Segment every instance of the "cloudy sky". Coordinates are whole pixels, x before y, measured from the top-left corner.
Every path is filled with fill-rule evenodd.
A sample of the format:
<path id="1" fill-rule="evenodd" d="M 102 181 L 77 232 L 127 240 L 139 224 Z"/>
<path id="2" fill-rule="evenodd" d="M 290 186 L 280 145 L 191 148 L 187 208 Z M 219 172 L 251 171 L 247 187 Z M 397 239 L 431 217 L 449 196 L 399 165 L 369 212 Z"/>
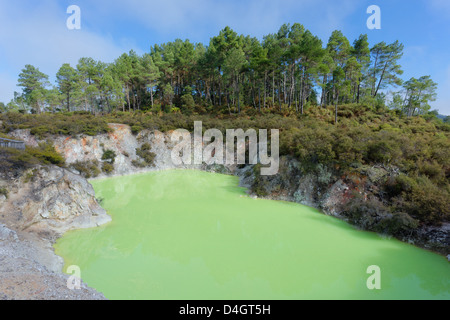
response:
<path id="1" fill-rule="evenodd" d="M 281 1 L 275 0 L 129 0 L 125 1 L 101 0 L 18 0 L 12 1 L 0 0 L 0 101 L 7 103 L 20 88 L 16 87 L 18 75 L 25 64 L 32 64 L 51 77 L 52 82 L 59 67 L 66 62 L 75 65 L 80 57 L 87 56 L 110 63 L 122 53 L 133 49 L 139 53 L 147 52 L 153 44 L 172 41 L 178 38 L 208 44 L 210 37 L 217 35 L 221 29 L 228 25 L 240 34 L 255 36 L 260 39 L 266 34 L 276 32 L 283 23 L 300 23 L 317 35 L 326 43 L 333 30 L 341 30 L 353 42 L 361 33 L 367 33 L 371 45 L 381 41 L 389 43 L 398 40 L 405 45 L 404 55 L 400 63 L 405 71 L 403 79 L 428 75 L 438 84 L 438 100 L 432 103 L 432 108 L 437 109 L 443 114 L 450 115 L 450 16 L 450 0 L 444 0 L 285 0 Z M 381 8 L 381 30 L 369 30 L 366 25 L 367 17 L 367 7 L 374 4 Z M 65 24 L 70 15 L 66 11 L 71 4 L 81 8 L 81 30 L 69 30 Z"/>

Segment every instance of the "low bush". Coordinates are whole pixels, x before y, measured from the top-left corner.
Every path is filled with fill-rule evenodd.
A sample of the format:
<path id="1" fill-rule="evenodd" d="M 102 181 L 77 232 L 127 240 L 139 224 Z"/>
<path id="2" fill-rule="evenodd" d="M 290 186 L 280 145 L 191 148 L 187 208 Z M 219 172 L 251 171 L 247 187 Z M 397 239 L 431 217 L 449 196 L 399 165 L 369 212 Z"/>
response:
<path id="1" fill-rule="evenodd" d="M 71 163 L 71 167 L 78 171 L 83 176 L 88 179 L 88 178 L 97 177 L 101 172 L 99 168 L 99 164 L 98 161 L 94 160 L 92 161 L 84 161 L 82 162 L 78 161 L 72 164 Z"/>
<path id="2" fill-rule="evenodd" d="M 44 143 L 40 143 L 38 148 L 36 148 L 26 147 L 26 152 L 27 150 L 28 154 L 37 159 L 42 163 L 45 164 L 54 164 L 60 166 L 64 165 L 65 161 L 64 157 L 56 151 L 52 144 L 48 142 Z"/>
<path id="3" fill-rule="evenodd" d="M 0 188 L 0 195 L 2 195 L 6 197 L 7 199 L 8 197 L 8 191 L 7 189 L 3 187 L 4 188 Z"/>
<path id="4" fill-rule="evenodd" d="M 114 171 L 114 167 L 111 163 L 105 162 L 102 165 L 102 171 L 105 173 L 109 174 L 113 172 Z"/>
<path id="5" fill-rule="evenodd" d="M 375 232 L 398 236 L 406 235 L 418 227 L 419 222 L 413 218 L 408 214 L 404 212 L 395 212 L 374 197 L 367 200 L 363 199 L 358 193 L 345 205 L 342 215 L 348 218 L 351 223 L 363 228 L 366 230 L 370 230 Z"/>
<path id="6" fill-rule="evenodd" d="M 135 160 L 133 164 L 134 165 L 138 167 L 146 167 L 151 166 L 154 164 L 154 160 L 156 156 L 156 154 L 150 151 L 151 147 L 149 143 L 144 143 L 141 147 L 136 149 L 136 154 L 143 160 L 139 161 Z"/>
<path id="7" fill-rule="evenodd" d="M 115 162 L 116 154 L 113 150 L 105 150 L 103 153 L 101 160 L 102 160 L 110 164 L 113 164 Z"/>
<path id="8" fill-rule="evenodd" d="M 1 115 L 1 119 L 4 127 L 7 132 L 17 129 L 30 129 L 30 133 L 37 136 L 41 139 L 46 138 L 49 134 L 56 135 L 60 134 L 67 135 L 71 135 L 84 134 L 92 136 L 110 131 L 106 119 L 87 113 L 44 113 L 35 115 L 10 112 Z"/>

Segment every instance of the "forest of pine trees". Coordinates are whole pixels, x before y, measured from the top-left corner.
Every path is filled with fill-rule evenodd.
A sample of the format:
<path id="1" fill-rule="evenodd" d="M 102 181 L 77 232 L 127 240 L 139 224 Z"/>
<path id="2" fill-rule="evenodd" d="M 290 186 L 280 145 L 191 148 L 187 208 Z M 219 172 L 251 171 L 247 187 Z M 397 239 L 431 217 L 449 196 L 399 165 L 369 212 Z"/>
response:
<path id="1" fill-rule="evenodd" d="M 238 34 L 227 26 L 218 35 L 211 38 L 207 47 L 200 43 L 194 44 L 185 39 L 153 46 L 150 51 L 141 56 L 132 51 L 123 54 L 112 63 L 106 63 L 89 58 L 81 58 L 75 67 L 65 62 L 56 74 L 56 81 L 54 85 L 49 82 L 49 77 L 34 66 L 26 65 L 19 76 L 18 85 L 24 89 L 22 93 L 15 92 L 14 99 L 7 104 L 0 103 L 0 110 L 5 111 L 15 110 L 34 113 L 66 111 L 85 111 L 93 113 L 108 113 L 114 111 L 128 111 L 143 110 L 177 112 L 188 114 L 205 112 L 207 108 L 222 108 L 224 112 L 239 113 L 243 107 L 252 107 L 259 111 L 265 108 L 289 108 L 301 114 L 308 105 L 335 106 L 337 115 L 338 105 L 350 103 L 386 104 L 411 116 L 425 113 L 430 109 L 429 102 L 435 100 L 437 84 L 427 76 L 403 81 L 400 77 L 403 73 L 399 61 L 403 54 L 403 45 L 397 41 L 390 44 L 381 41 L 370 48 L 367 35 L 362 35 L 352 43 L 339 31 L 334 31 L 326 44 L 299 23 L 282 25 L 277 33 L 267 35 L 262 40 Z M 388 89 L 393 91 L 388 100 L 386 93 Z"/>

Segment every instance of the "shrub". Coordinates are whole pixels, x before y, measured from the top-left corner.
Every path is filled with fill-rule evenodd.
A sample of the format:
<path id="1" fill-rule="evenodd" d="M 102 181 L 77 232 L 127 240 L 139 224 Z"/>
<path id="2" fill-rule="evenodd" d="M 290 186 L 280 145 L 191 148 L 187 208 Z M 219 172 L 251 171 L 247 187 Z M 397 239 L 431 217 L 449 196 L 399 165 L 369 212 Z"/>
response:
<path id="1" fill-rule="evenodd" d="M 3 187 L 4 188 L 0 188 L 0 195 L 2 195 L 6 197 L 7 199 L 8 197 L 8 191 L 7 189 Z"/>
<path id="2" fill-rule="evenodd" d="M 450 217 L 450 198 L 447 191 L 434 185 L 428 178 L 419 178 L 417 185 L 413 187 L 410 193 L 404 193 L 404 198 L 408 201 L 405 206 L 413 217 L 415 217 L 427 224 L 436 225 L 440 225 L 442 221 L 448 221 Z"/>
<path id="3" fill-rule="evenodd" d="M 257 164 L 252 167 L 253 172 L 254 180 L 251 187 L 252 192 L 253 192 L 259 197 L 264 197 L 268 195 L 268 193 L 266 189 L 265 190 L 265 185 L 266 185 L 264 177 L 260 175 L 261 168 L 261 164 Z"/>
<path id="4" fill-rule="evenodd" d="M 154 160 L 156 156 L 156 154 L 150 151 L 151 147 L 149 143 L 144 143 L 141 147 L 136 149 L 136 153 L 142 160 L 142 162 L 135 166 L 141 167 L 144 166 L 151 166 L 154 164 Z"/>
<path id="5" fill-rule="evenodd" d="M 143 168 L 147 166 L 147 164 L 145 162 L 137 160 L 132 160 L 131 162 L 133 166 L 137 167 L 138 168 Z"/>
<path id="6" fill-rule="evenodd" d="M 114 171 L 114 167 L 111 163 L 105 162 L 102 166 L 102 170 L 103 172 L 108 174 L 113 172 Z"/>
<path id="7" fill-rule="evenodd" d="M 30 133 L 30 134 L 35 135 L 40 139 L 43 139 L 49 132 L 49 128 L 46 126 L 41 126 L 43 125 L 31 128 Z"/>
<path id="8" fill-rule="evenodd" d="M 96 177 L 100 174 L 100 170 L 98 167 L 99 164 L 97 160 L 93 160 L 95 161 L 86 161 L 82 162 L 78 161 L 70 165 L 72 167 L 79 172 L 80 172 L 80 174 L 86 178 Z"/>
<path id="9" fill-rule="evenodd" d="M 435 162 L 425 162 L 420 164 L 418 170 L 419 168 L 419 173 L 424 175 L 428 177 L 430 180 L 438 182 L 445 180 L 445 171 L 442 166 L 438 163 L 434 161 Z"/>
<path id="10" fill-rule="evenodd" d="M 143 130 L 143 127 L 139 125 L 134 125 L 132 126 L 131 127 L 131 131 L 133 135 L 137 135 L 139 132 Z"/>
<path id="11" fill-rule="evenodd" d="M 393 148 L 391 144 L 385 141 L 380 141 L 370 144 L 368 147 L 367 154 L 367 158 L 366 158 L 368 162 L 381 163 L 389 163 L 392 158 L 392 154 L 391 156 L 392 150 Z"/>
<path id="12" fill-rule="evenodd" d="M 155 104 L 151 109 L 151 111 L 157 114 L 158 113 L 162 111 L 162 108 L 160 104 Z"/>
<path id="13" fill-rule="evenodd" d="M 187 114 L 189 115 L 193 113 L 195 106 L 195 102 L 191 94 L 189 93 L 187 93 L 183 95 L 182 94 L 181 101 L 183 113 Z"/>
<path id="14" fill-rule="evenodd" d="M 11 148 L 2 148 L 0 155 L 0 171 L 5 174 L 12 173 L 17 174 L 22 170 L 30 167 L 39 163 L 39 160 L 35 158 L 28 153 L 28 149 L 24 150 L 19 150 Z"/>
<path id="15" fill-rule="evenodd" d="M 419 226 L 419 222 L 411 217 L 410 215 L 404 212 L 397 212 L 399 213 L 394 213 L 385 219 L 381 221 L 375 230 L 376 231 L 399 236 L 406 235 L 410 234 L 411 230 L 415 229 Z"/>
<path id="16" fill-rule="evenodd" d="M 105 161 L 110 164 L 113 164 L 115 162 L 116 154 L 113 150 L 106 150 L 105 152 L 104 150 L 101 160 Z"/>
<path id="17" fill-rule="evenodd" d="M 44 113 L 37 115 L 14 113 L 10 112 L 2 115 L 1 118 L 4 122 L 4 126 L 8 132 L 17 129 L 30 129 L 30 133 L 37 136 L 42 139 L 50 134 L 54 134 L 75 135 L 80 134 L 95 135 L 109 132 L 110 130 L 105 119 L 93 116 L 92 114 L 80 112 L 72 113 Z"/>
<path id="18" fill-rule="evenodd" d="M 37 159 L 42 163 L 45 164 L 53 164 L 61 166 L 65 164 L 65 160 L 62 155 L 61 155 L 57 152 L 52 144 L 48 142 L 44 142 L 46 143 L 41 143 L 38 148 L 34 148 L 26 147 L 28 154 Z"/>
<path id="19" fill-rule="evenodd" d="M 411 216 L 404 212 L 391 212 L 390 208 L 385 205 L 380 201 L 375 198 L 372 198 L 365 200 L 358 194 L 345 205 L 342 214 L 348 218 L 351 223 L 364 228 L 364 229 L 386 234 L 397 236 L 401 236 L 409 234 L 413 230 L 417 228 L 419 224 L 417 220 L 413 219 Z"/>
<path id="20" fill-rule="evenodd" d="M 409 192 L 414 188 L 417 186 L 417 181 L 416 183 L 415 179 L 411 178 L 404 174 L 401 174 L 396 177 L 391 177 L 387 180 L 386 185 L 387 196 L 393 197 L 397 196 L 403 193 L 404 192 Z"/>

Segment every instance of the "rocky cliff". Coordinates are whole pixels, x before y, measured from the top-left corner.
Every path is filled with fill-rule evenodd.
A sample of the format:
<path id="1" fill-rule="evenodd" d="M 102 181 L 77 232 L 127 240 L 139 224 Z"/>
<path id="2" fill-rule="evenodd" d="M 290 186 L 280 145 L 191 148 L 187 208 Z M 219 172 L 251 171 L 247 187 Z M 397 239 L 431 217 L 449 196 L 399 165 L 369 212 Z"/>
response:
<path id="1" fill-rule="evenodd" d="M 7 181 L 8 194 L 0 196 L 0 215 L 3 221 L 13 228 L 18 230 L 39 233 L 45 232 L 54 237 L 72 229 L 93 227 L 108 222 L 110 218 L 97 202 L 93 188 L 86 179 L 63 168 L 55 166 L 39 166 L 24 172 L 18 179 Z"/>
<path id="2" fill-rule="evenodd" d="M 63 260 L 54 254 L 52 246 L 55 240 L 67 231 L 73 229 L 94 227 L 109 222 L 110 218 L 96 201 L 93 188 L 84 178 L 65 169 L 54 166 L 38 166 L 25 172 L 16 179 L 0 179 L 0 187 L 8 192 L 0 196 L 0 299 L 101 299 L 105 297 L 94 290 L 83 285 L 80 290 L 70 290 L 67 286 L 68 275 L 62 274 Z"/>

